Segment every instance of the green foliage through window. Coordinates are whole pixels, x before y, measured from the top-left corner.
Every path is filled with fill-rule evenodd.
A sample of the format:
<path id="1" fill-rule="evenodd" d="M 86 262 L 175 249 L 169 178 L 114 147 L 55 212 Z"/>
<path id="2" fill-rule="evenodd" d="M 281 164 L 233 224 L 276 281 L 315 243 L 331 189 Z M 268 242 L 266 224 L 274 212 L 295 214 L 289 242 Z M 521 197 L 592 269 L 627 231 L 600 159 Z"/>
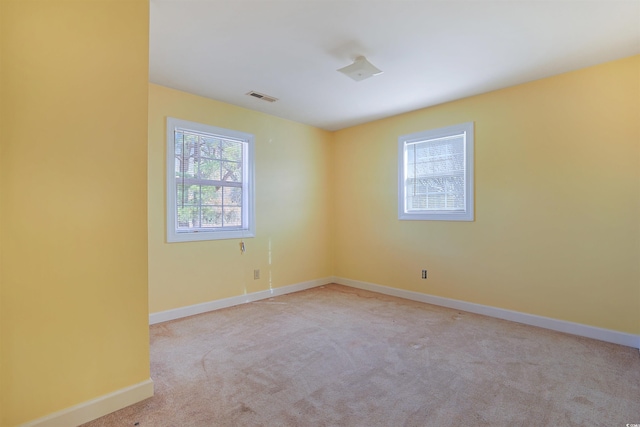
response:
<path id="1" fill-rule="evenodd" d="M 167 125 L 167 242 L 177 242 L 199 240 L 210 240 L 253 237 L 255 234 L 253 150 L 255 137 L 251 134 L 168 117 Z"/>
<path id="2" fill-rule="evenodd" d="M 209 228 L 242 227 L 242 175 L 244 142 L 225 139 L 224 138 L 176 129 L 175 134 L 175 164 L 177 223 L 178 230 Z"/>

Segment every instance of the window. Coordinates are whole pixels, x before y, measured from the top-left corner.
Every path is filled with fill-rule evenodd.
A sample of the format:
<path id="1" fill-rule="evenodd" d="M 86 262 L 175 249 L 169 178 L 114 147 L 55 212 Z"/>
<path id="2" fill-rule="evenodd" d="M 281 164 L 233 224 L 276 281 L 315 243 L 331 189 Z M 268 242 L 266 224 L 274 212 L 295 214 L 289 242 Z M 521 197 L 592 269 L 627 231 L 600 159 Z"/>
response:
<path id="1" fill-rule="evenodd" d="M 398 214 L 400 220 L 431 220 L 474 221 L 474 193 L 473 174 L 474 126 L 473 121 L 457 125 L 401 136 L 398 140 L 399 174 L 399 187 Z"/>
<path id="2" fill-rule="evenodd" d="M 253 135 L 167 117 L 167 241 L 174 242 L 254 237 L 255 233 L 254 198 L 253 189 L 253 153 L 254 139 Z"/>

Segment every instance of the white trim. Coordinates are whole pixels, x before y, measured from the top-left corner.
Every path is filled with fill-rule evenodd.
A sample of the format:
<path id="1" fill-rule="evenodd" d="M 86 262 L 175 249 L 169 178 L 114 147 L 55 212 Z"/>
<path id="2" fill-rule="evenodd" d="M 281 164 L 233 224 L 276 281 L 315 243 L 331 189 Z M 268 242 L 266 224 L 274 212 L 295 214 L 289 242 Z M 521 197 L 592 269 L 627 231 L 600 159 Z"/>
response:
<path id="1" fill-rule="evenodd" d="M 275 288 L 248 294 L 202 303 L 149 314 L 149 324 L 155 324 L 199 314 L 220 309 L 260 300 L 267 299 L 272 297 L 300 291 L 328 284 L 333 282 L 334 277 L 328 277 L 299 283 L 282 287 Z"/>
<path id="2" fill-rule="evenodd" d="M 75 426 L 83 424 L 146 399 L 152 397 L 154 393 L 153 381 L 150 378 L 139 383 L 65 409 L 48 415 L 44 417 L 23 424 L 19 427 L 64 427 Z"/>
<path id="3" fill-rule="evenodd" d="M 256 230 L 255 211 L 255 135 L 239 131 L 221 128 L 205 124 L 167 117 L 166 122 L 166 215 L 166 238 L 168 243 L 228 239 L 241 239 L 255 237 Z M 175 129 L 180 129 L 219 137 L 225 139 L 235 140 L 244 144 L 246 148 L 243 152 L 242 169 L 243 176 L 242 181 L 242 228 L 236 229 L 229 228 L 217 229 L 204 229 L 185 231 L 177 231 L 176 226 L 176 182 L 174 173 L 175 167 Z"/>
<path id="4" fill-rule="evenodd" d="M 457 300 L 410 291 L 339 277 L 334 277 L 334 283 L 411 300 L 460 310 L 538 327 L 613 343 L 640 349 L 640 335 L 631 334 L 545 317 Z"/>

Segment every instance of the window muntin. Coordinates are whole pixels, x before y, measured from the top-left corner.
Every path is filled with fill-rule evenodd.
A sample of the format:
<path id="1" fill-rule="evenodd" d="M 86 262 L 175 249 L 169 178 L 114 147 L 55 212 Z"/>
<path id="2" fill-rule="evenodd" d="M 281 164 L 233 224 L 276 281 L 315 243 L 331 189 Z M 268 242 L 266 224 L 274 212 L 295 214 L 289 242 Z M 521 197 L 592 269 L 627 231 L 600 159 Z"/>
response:
<path id="1" fill-rule="evenodd" d="M 473 122 L 403 136 L 398 139 L 399 173 L 399 220 L 451 220 L 470 221 L 474 220 L 473 195 Z"/>
<path id="2" fill-rule="evenodd" d="M 171 118 L 167 118 L 167 125 L 167 238 L 169 242 L 197 240 L 205 240 L 252 237 L 254 233 L 253 194 L 253 135 Z"/>

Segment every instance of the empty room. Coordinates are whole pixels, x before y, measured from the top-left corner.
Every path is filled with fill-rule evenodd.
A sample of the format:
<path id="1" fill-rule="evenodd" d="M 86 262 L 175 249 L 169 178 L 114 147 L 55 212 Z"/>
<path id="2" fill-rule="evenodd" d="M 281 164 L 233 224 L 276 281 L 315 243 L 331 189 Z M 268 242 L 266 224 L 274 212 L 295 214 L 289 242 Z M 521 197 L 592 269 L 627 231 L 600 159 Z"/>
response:
<path id="1" fill-rule="evenodd" d="M 209 426 L 611 426 L 640 424 L 640 1 L 208 0 L 0 0 L 0 427 Z"/>

